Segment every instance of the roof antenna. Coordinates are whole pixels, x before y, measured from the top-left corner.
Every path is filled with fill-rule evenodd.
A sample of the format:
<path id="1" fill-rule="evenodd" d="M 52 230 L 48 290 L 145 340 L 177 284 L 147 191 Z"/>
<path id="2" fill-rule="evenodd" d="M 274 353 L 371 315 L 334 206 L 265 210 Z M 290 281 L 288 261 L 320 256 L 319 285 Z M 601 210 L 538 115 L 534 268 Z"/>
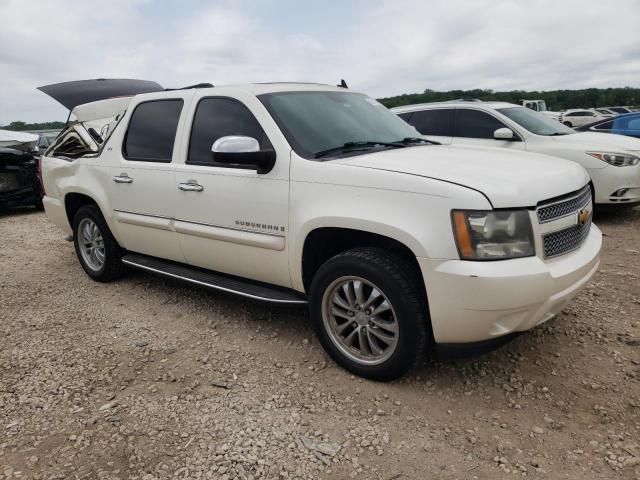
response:
<path id="1" fill-rule="evenodd" d="M 344 79 L 341 79 L 340 84 L 337 85 L 337 87 L 342 88 L 348 89 L 348 86 Z"/>

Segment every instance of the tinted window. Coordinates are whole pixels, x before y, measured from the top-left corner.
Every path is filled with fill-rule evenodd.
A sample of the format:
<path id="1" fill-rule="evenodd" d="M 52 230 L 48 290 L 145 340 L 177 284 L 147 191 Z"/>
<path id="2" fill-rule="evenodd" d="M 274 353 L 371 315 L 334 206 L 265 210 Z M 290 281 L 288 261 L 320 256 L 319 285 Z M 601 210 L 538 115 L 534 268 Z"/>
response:
<path id="1" fill-rule="evenodd" d="M 597 130 L 609 130 L 611 129 L 613 125 L 613 121 L 611 120 L 606 122 L 605 122 L 595 126 L 593 128 Z"/>
<path id="2" fill-rule="evenodd" d="M 493 139 L 495 130 L 506 127 L 504 124 L 492 116 L 484 112 L 476 110 L 458 109 L 458 137 Z"/>
<path id="3" fill-rule="evenodd" d="M 455 109 L 434 109 L 434 110 L 415 111 L 408 122 L 412 125 L 423 135 L 442 136 L 454 136 L 454 121 Z"/>
<path id="4" fill-rule="evenodd" d="M 200 101 L 197 107 L 192 128 L 187 163 L 205 165 L 211 165 L 229 167 L 230 165 L 212 161 L 211 149 L 214 142 L 221 137 L 232 135 L 237 135 L 255 138 L 260 144 L 261 149 L 271 148 L 271 144 L 261 126 L 248 108 L 239 101 L 227 98 L 205 98 Z"/>
<path id="5" fill-rule="evenodd" d="M 609 107 L 609 110 L 611 110 L 617 113 L 629 113 L 629 110 L 623 107 Z"/>
<path id="6" fill-rule="evenodd" d="M 129 160 L 160 162 L 171 162 L 177 127 L 184 101 L 177 99 L 165 100 L 151 101 L 139 104 L 135 109 L 131 117 L 125 140 L 123 151 L 125 157 Z"/>

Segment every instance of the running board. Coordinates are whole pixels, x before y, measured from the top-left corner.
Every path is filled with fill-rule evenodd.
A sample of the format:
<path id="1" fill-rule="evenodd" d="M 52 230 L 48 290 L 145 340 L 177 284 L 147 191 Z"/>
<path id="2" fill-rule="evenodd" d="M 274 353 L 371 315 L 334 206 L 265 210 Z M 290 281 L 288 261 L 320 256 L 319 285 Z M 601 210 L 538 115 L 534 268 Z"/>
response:
<path id="1" fill-rule="evenodd" d="M 264 283 L 245 279 L 157 258 L 139 254 L 130 253 L 123 256 L 122 261 L 127 266 L 206 287 L 216 290 L 230 293 L 256 300 L 274 303 L 289 304 L 306 304 L 307 301 L 303 294 L 290 289 L 274 286 Z"/>

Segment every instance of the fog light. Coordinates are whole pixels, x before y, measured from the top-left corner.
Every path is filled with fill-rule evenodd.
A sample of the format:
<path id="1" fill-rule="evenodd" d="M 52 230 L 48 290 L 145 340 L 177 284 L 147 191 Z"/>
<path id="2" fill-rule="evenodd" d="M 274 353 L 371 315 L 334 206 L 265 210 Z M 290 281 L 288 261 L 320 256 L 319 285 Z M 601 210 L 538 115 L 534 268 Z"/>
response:
<path id="1" fill-rule="evenodd" d="M 613 193 L 613 195 L 611 196 L 618 197 L 623 197 L 627 193 L 629 189 L 627 188 L 622 188 Z"/>

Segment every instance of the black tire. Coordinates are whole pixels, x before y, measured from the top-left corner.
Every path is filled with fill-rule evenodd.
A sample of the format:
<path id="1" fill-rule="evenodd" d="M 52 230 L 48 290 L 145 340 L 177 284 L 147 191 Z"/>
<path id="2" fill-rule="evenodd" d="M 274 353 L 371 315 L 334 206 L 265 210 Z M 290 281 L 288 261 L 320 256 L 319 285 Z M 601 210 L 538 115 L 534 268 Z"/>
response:
<path id="1" fill-rule="evenodd" d="M 73 224 L 73 237 L 76 254 L 83 269 L 93 280 L 100 282 L 109 282 L 118 279 L 125 273 L 126 269 L 124 265 L 121 261 L 123 251 L 114 238 L 98 207 L 94 204 L 89 204 L 79 208 L 74 217 Z M 90 267 L 87 263 L 80 251 L 79 238 L 79 226 L 84 219 L 89 219 L 93 221 L 101 233 L 104 245 L 104 254 L 105 258 L 101 268 L 97 270 Z"/>
<path id="2" fill-rule="evenodd" d="M 430 329 L 428 317 L 428 308 L 423 287 L 416 270 L 399 256 L 379 248 L 367 248 L 353 249 L 335 256 L 324 263 L 317 272 L 311 284 L 309 301 L 311 322 L 321 343 L 330 356 L 345 369 L 359 376 L 378 381 L 387 381 L 399 378 L 409 370 L 423 357 Z M 374 284 L 393 306 L 398 327 L 398 337 L 395 349 L 389 357 L 381 363 L 373 365 L 365 364 L 350 358 L 341 351 L 333 340 L 323 319 L 323 300 L 325 293 L 338 278 L 356 276 Z"/>
<path id="3" fill-rule="evenodd" d="M 568 127 L 571 128 L 572 128 L 572 123 L 568 121 L 564 121 L 563 124 Z"/>

